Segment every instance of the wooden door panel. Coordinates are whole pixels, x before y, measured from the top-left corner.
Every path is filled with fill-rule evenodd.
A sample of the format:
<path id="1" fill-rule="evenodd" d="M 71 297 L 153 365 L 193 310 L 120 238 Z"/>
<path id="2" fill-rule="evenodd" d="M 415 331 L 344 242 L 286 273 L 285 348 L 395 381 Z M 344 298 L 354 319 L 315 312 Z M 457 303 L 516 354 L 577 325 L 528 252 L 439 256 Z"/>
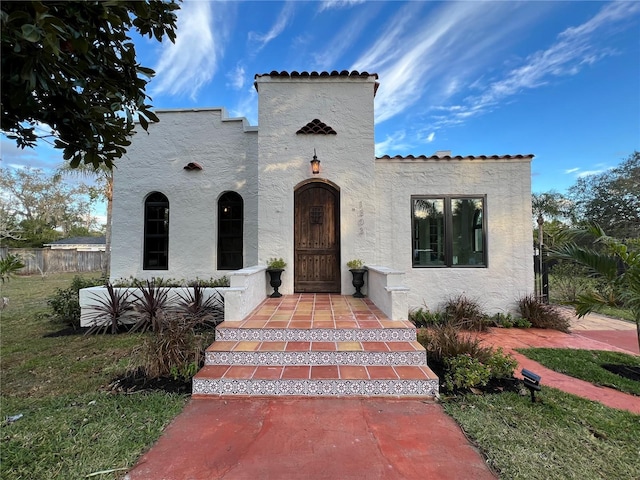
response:
<path id="1" fill-rule="evenodd" d="M 339 192 L 329 185 L 318 183 L 310 183 L 297 190 L 295 194 L 295 229 L 295 247 L 294 288 L 296 292 L 340 292 L 339 245 Z"/>

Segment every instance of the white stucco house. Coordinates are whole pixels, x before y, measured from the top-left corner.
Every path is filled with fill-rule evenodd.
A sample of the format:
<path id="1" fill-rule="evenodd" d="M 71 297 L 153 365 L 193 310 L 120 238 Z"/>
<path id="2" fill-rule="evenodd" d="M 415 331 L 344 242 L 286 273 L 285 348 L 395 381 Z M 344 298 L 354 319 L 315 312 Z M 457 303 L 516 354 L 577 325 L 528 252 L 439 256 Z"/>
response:
<path id="1" fill-rule="evenodd" d="M 165 277 L 177 279 L 206 279 L 236 272 L 265 277 L 264 266 L 271 257 L 282 257 L 287 263 L 281 293 L 314 292 L 354 293 L 347 261 L 358 257 L 370 268 L 365 292 L 373 296 L 384 290 L 405 309 L 426 305 L 431 309 L 450 297 L 462 293 L 478 300 L 488 312 L 507 311 L 517 299 L 533 290 L 533 264 L 531 242 L 531 155 L 453 156 L 448 151 L 429 156 L 376 156 L 374 150 L 374 99 L 378 85 L 378 75 L 364 72 L 326 72 L 275 72 L 255 76 L 255 87 L 258 92 L 258 126 L 252 126 L 243 118 L 229 118 L 223 108 L 192 109 L 157 111 L 160 122 L 135 135 L 126 155 L 114 171 L 111 279 Z M 271 291 L 268 282 L 256 295 L 263 298 Z M 317 174 L 311 170 L 314 154 L 320 162 Z"/>

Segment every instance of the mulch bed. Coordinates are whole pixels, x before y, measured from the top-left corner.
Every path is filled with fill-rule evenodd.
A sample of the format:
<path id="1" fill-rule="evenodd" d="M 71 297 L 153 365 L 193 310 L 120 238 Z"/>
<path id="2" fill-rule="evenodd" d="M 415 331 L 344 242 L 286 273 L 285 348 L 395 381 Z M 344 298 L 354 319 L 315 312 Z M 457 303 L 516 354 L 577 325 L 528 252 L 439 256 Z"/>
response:
<path id="1" fill-rule="evenodd" d="M 631 380 L 640 382 L 640 367 L 616 364 L 603 364 L 601 367 L 613 373 L 623 377 Z"/>
<path id="2" fill-rule="evenodd" d="M 191 380 L 186 381 L 181 378 L 176 379 L 170 376 L 149 379 L 140 368 L 138 370 L 128 373 L 124 376 L 114 379 L 110 384 L 105 387 L 105 390 L 114 393 L 123 393 L 127 394 L 148 391 L 163 391 L 168 393 L 183 394 L 191 394 L 192 388 L 192 384 Z"/>

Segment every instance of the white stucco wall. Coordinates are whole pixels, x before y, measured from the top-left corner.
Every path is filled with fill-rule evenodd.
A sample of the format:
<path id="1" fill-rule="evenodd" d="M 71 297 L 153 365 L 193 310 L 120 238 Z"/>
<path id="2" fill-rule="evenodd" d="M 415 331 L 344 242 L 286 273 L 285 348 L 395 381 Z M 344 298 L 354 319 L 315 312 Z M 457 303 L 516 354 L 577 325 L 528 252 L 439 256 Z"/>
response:
<path id="1" fill-rule="evenodd" d="M 228 272 L 217 272 L 217 203 L 222 192 L 235 191 L 244 199 L 244 266 L 264 265 L 270 257 L 282 257 L 289 264 L 283 276 L 282 294 L 294 293 L 294 191 L 297 185 L 313 177 L 330 181 L 340 189 L 341 267 L 342 294 L 352 294 L 351 275 L 345 262 L 358 257 L 366 263 L 405 272 L 404 283 L 409 289 L 408 306 L 435 308 L 450 296 L 462 293 L 478 300 L 489 312 L 506 311 L 519 296 L 532 292 L 533 284 L 530 207 L 530 158 L 470 159 L 374 159 L 374 94 L 377 76 L 294 77 L 265 75 L 255 78 L 259 94 L 259 131 L 242 119 L 228 119 L 223 109 L 159 111 L 160 122 L 135 135 L 126 157 L 119 162 L 115 171 L 111 279 L 160 276 L 180 279 L 207 278 Z M 487 225 L 488 268 L 412 268 L 411 235 L 411 195 L 454 195 L 486 196 L 485 214 Z M 169 270 L 143 270 L 144 199 L 153 190 L 166 194 L 170 203 Z M 338 135 L 300 135 L 295 132 L 316 118 L 333 128 Z M 312 176 L 309 163 L 315 151 L 321 162 L 321 174 Z M 200 163 L 203 171 L 187 171 L 182 168 L 190 162 Z"/>
<path id="2" fill-rule="evenodd" d="M 283 257 L 288 264 L 280 291 L 285 294 L 293 292 L 294 246 L 294 188 L 301 182 L 311 177 L 310 164 L 315 148 L 321 163 L 321 173 L 315 177 L 329 180 L 340 188 L 341 224 L 341 286 L 343 294 L 353 292 L 350 273 L 345 265 L 347 261 L 357 257 L 367 261 L 376 247 L 376 203 L 368 201 L 375 184 L 374 167 L 374 99 L 375 77 L 316 77 L 296 78 L 263 76 L 256 79 L 259 93 L 259 153 L 259 263 L 265 263 L 270 257 Z M 295 135 L 298 130 L 316 118 L 333 128 L 338 135 Z"/>
<path id="3" fill-rule="evenodd" d="M 117 165 L 114 174 L 113 226 L 112 235 L 111 278 L 148 278 L 160 276 L 178 279 L 210 278 L 219 276 L 226 272 L 217 272 L 217 202 L 223 192 L 234 191 L 241 195 L 244 201 L 244 266 L 257 265 L 257 212 L 258 208 L 257 183 L 257 128 L 249 126 L 245 119 L 228 119 L 223 109 L 157 111 L 160 122 L 149 125 L 149 134 L 140 129 L 134 137 L 125 157 Z M 143 270 L 144 204 L 146 196 L 155 190 L 165 194 L 170 202 L 169 253 L 169 270 Z M 194 161 L 204 168 L 200 171 L 187 171 L 182 167 Z"/>
<path id="4" fill-rule="evenodd" d="M 376 164 L 376 195 L 369 198 L 376 203 L 380 218 L 377 231 L 378 244 L 372 262 L 406 272 L 405 282 L 409 289 L 409 308 L 424 306 L 433 309 L 452 296 L 462 294 L 477 300 L 489 313 L 504 312 L 514 307 L 514 302 L 521 296 L 533 291 L 533 268 L 532 251 L 530 159 L 468 159 L 377 159 Z M 412 264 L 411 195 L 452 195 L 486 196 L 485 213 L 487 225 L 487 268 L 414 268 Z"/>

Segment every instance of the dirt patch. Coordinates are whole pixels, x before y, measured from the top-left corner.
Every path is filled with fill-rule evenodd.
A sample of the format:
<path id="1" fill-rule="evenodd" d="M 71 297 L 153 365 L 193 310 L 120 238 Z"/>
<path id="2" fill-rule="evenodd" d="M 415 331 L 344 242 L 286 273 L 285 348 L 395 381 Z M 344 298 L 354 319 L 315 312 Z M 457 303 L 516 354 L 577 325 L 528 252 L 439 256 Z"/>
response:
<path id="1" fill-rule="evenodd" d="M 632 366 L 616 364 L 603 364 L 602 367 L 607 370 L 622 377 L 635 381 L 640 382 L 640 367 L 636 366 Z"/>
<path id="2" fill-rule="evenodd" d="M 125 394 L 147 391 L 163 391 L 168 393 L 185 394 L 191 394 L 192 388 L 192 384 L 191 379 L 185 380 L 182 378 L 174 378 L 170 376 L 166 377 L 148 378 L 141 369 L 127 373 L 126 375 L 115 379 L 105 387 L 105 390 L 114 393 L 127 393 Z"/>

